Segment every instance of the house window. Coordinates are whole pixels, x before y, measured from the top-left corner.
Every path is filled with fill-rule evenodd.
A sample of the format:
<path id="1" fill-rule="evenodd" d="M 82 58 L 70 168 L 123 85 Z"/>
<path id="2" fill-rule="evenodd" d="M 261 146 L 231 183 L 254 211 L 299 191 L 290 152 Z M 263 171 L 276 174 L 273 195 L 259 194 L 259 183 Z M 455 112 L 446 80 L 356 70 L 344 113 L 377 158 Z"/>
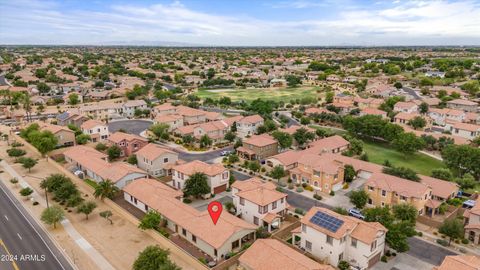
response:
<path id="1" fill-rule="evenodd" d="M 377 245 L 377 241 L 375 240 L 371 245 L 371 251 L 375 250 Z"/>
<path id="2" fill-rule="evenodd" d="M 194 235 L 192 235 L 192 240 L 195 244 L 196 242 L 196 236 Z"/>
<path id="3" fill-rule="evenodd" d="M 148 211 L 149 209 L 148 205 L 145 205 L 145 211 Z"/>
<path id="4" fill-rule="evenodd" d="M 302 226 L 302 232 L 306 233 L 307 229 L 307 226 L 304 224 L 302 224 L 301 228 Z"/>
<path id="5" fill-rule="evenodd" d="M 182 228 L 182 233 L 185 237 L 187 234 L 186 229 Z"/>
<path id="6" fill-rule="evenodd" d="M 240 198 L 240 205 L 243 205 L 241 206 L 245 205 L 245 201 L 244 198 Z"/>
<path id="7" fill-rule="evenodd" d="M 138 199 L 134 198 L 134 203 L 137 204 L 137 200 Z"/>
<path id="8" fill-rule="evenodd" d="M 383 202 L 381 202 L 381 206 L 384 207 L 385 205 L 385 203 Z"/>
<path id="9" fill-rule="evenodd" d="M 333 245 L 333 238 L 331 236 L 327 235 L 326 242 L 331 245 Z"/>
<path id="10" fill-rule="evenodd" d="M 254 223 L 255 225 L 259 225 L 259 218 L 255 216 L 254 217 Z"/>
<path id="11" fill-rule="evenodd" d="M 406 199 L 406 197 L 404 196 L 400 196 L 400 200 L 405 201 Z"/>
<path id="12" fill-rule="evenodd" d="M 283 205 L 284 201 L 284 198 L 281 198 L 281 202 Z"/>
<path id="13" fill-rule="evenodd" d="M 351 238 L 351 246 L 356 248 L 357 246 L 357 240 L 355 238 Z"/>
<path id="14" fill-rule="evenodd" d="M 368 186 L 368 190 L 371 191 L 375 190 L 374 189 L 372 186 Z"/>
<path id="15" fill-rule="evenodd" d="M 227 179 L 228 177 L 228 171 L 227 171 L 223 173 L 222 176 L 223 179 Z"/>
<path id="16" fill-rule="evenodd" d="M 386 197 L 386 191 L 384 190 L 382 190 L 382 193 L 381 193 L 383 197 Z"/>
<path id="17" fill-rule="evenodd" d="M 166 163 L 168 163 L 168 158 L 164 158 L 163 162 Z"/>
<path id="18" fill-rule="evenodd" d="M 313 174 L 314 172 L 314 176 L 320 177 L 320 173 L 321 172 L 317 171 L 314 170 Z"/>
<path id="19" fill-rule="evenodd" d="M 369 198 L 368 200 L 368 204 L 371 205 L 373 203 L 372 199 Z"/>
<path id="20" fill-rule="evenodd" d="M 277 208 L 277 202 L 276 201 L 272 203 L 272 210 Z"/>
<path id="21" fill-rule="evenodd" d="M 339 256 L 339 261 L 342 261 L 343 259 L 343 251 Z"/>
<path id="22" fill-rule="evenodd" d="M 214 256 L 217 256 L 217 249 L 214 249 Z"/>
<path id="23" fill-rule="evenodd" d="M 305 245 L 306 250 L 311 251 L 312 249 L 312 243 L 308 241 L 307 242 L 306 240 Z"/>

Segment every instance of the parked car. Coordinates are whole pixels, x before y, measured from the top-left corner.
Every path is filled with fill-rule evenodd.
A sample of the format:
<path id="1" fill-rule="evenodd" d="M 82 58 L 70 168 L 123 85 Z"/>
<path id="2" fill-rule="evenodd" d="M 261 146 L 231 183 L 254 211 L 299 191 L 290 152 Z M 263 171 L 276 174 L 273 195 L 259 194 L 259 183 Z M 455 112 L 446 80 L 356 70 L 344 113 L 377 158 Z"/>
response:
<path id="1" fill-rule="evenodd" d="M 233 151 L 225 150 L 220 153 L 222 157 L 223 156 L 227 156 L 231 154 L 232 152 Z"/>
<path id="2" fill-rule="evenodd" d="M 352 208 L 348 210 L 348 215 L 363 220 L 365 219 L 365 217 L 361 212 L 360 210 L 353 208 Z"/>

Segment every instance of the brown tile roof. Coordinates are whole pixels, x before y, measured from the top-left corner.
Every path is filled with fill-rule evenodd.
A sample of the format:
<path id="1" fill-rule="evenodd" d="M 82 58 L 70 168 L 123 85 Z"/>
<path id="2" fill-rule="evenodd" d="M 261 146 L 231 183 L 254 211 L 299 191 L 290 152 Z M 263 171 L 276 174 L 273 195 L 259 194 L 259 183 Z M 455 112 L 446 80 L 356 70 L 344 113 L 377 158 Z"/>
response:
<path id="1" fill-rule="evenodd" d="M 54 134 L 55 134 L 60 131 L 69 132 L 69 133 L 73 133 L 75 132 L 66 127 L 62 126 L 54 125 L 45 123 L 41 123 L 40 126 L 40 127 L 42 130 L 46 130 L 51 132 Z"/>
<path id="2" fill-rule="evenodd" d="M 93 128 L 97 126 L 105 126 L 105 124 L 99 121 L 90 119 L 85 122 L 81 124 L 81 128 L 84 129 L 89 129 Z"/>
<path id="3" fill-rule="evenodd" d="M 305 165 L 311 167 L 313 170 L 326 173 L 332 175 L 333 175 L 338 173 L 340 168 L 343 167 L 342 163 L 330 158 L 329 156 L 323 155 L 319 155 L 311 153 L 305 153 L 299 158 L 298 163 L 299 164 Z"/>
<path id="4" fill-rule="evenodd" d="M 375 173 L 366 181 L 365 185 L 370 186 L 391 192 L 395 192 L 403 196 L 409 197 L 422 198 L 423 196 L 430 188 L 425 184 L 401 178 L 395 176 L 382 173 Z"/>
<path id="5" fill-rule="evenodd" d="M 271 269 L 280 270 L 334 270 L 334 268 L 328 265 L 323 265 L 309 258 L 298 251 L 275 239 L 257 239 L 251 247 L 244 252 L 239 258 L 240 265 L 243 265 L 249 269 L 254 270 L 273 270 Z"/>
<path id="6" fill-rule="evenodd" d="M 242 123 L 256 123 L 264 121 L 264 120 L 260 115 L 256 114 L 257 115 L 252 115 L 244 117 L 244 118 L 237 122 Z"/>
<path id="7" fill-rule="evenodd" d="M 447 104 L 451 104 L 466 105 L 472 106 L 475 105 L 479 105 L 475 102 L 463 99 L 456 99 L 454 100 L 448 101 Z"/>
<path id="8" fill-rule="evenodd" d="M 288 166 L 298 162 L 298 160 L 304 153 L 305 152 L 301 151 L 290 150 L 270 157 L 267 159 L 275 159 L 277 160 L 285 166 Z"/>
<path id="9" fill-rule="evenodd" d="M 243 181 L 237 181 L 231 186 L 240 190 L 236 195 L 256 204 L 262 206 L 267 205 L 273 202 L 281 199 L 287 197 L 287 194 L 280 192 L 276 191 L 276 186 L 269 182 L 264 182 L 257 178 L 253 178 Z"/>
<path id="10" fill-rule="evenodd" d="M 319 153 L 323 151 L 323 150 L 327 151 L 331 151 L 334 149 L 341 148 L 349 145 L 350 143 L 342 137 L 338 135 L 333 135 L 335 136 L 328 137 L 311 142 L 309 145 L 310 148 L 306 149 L 306 151 L 311 152 L 315 152 Z"/>
<path id="11" fill-rule="evenodd" d="M 469 131 L 474 132 L 480 131 L 480 125 L 479 125 L 464 123 L 457 122 L 453 124 L 453 127 L 457 129 Z"/>

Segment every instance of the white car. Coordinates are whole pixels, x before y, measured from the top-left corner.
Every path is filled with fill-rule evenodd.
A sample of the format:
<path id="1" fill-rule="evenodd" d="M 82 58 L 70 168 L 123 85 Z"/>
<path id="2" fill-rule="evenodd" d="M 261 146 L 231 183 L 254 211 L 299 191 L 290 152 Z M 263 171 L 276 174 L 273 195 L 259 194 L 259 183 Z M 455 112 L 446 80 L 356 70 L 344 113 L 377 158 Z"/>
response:
<path id="1" fill-rule="evenodd" d="M 233 151 L 225 150 L 220 153 L 222 157 L 223 156 L 227 156 L 231 154 L 232 152 Z"/>

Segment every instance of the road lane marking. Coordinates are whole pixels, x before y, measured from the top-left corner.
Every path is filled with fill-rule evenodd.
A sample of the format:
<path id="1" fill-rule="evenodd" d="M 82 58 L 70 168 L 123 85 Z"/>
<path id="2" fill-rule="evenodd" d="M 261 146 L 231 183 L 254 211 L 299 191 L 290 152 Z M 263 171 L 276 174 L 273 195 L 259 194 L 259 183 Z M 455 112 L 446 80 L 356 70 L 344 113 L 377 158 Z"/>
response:
<path id="1" fill-rule="evenodd" d="M 4 216 L 7 221 L 9 221 L 8 217 L 5 215 Z"/>
<path id="2" fill-rule="evenodd" d="M 17 233 L 17 236 L 21 239 L 19 240 L 23 240 L 23 239 L 19 233 Z"/>
<path id="3" fill-rule="evenodd" d="M 12 255 L 9 251 L 2 239 L 0 239 L 0 245 L 2 246 L 9 256 L 13 256 Z M 11 261 L 13 267 L 15 270 L 19 270 L 19 268 L 14 260 Z"/>

